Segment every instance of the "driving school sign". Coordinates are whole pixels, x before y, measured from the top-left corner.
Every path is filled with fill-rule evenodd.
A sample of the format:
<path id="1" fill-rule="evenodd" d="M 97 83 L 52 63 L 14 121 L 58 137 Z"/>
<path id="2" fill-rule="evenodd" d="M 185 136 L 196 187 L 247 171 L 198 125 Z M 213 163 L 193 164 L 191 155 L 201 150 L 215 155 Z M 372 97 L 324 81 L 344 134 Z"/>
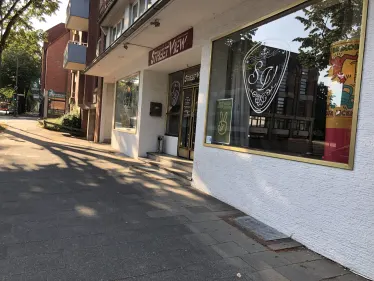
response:
<path id="1" fill-rule="evenodd" d="M 164 60 L 180 53 L 188 49 L 192 48 L 193 42 L 193 28 L 190 29 L 175 37 L 166 42 L 149 52 L 149 66 L 153 65 Z"/>

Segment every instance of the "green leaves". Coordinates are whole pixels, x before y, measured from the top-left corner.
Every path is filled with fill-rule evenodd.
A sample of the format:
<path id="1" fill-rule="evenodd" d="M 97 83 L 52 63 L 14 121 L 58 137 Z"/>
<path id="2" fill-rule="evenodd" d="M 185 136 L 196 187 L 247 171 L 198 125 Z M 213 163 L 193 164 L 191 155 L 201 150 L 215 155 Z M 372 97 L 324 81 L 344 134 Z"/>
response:
<path id="1" fill-rule="evenodd" d="M 60 1 L 58 0 L 4 0 L 0 2 L 0 11 L 1 9 L 0 18 L 1 33 L 0 46 L 0 55 L 7 46 L 9 41 L 15 37 L 19 36 L 19 34 L 28 30 L 33 30 L 31 22 L 32 19 L 36 19 L 41 21 L 45 20 L 43 16 L 51 15 L 57 11 L 59 7 Z"/>
<path id="2" fill-rule="evenodd" d="M 299 50 L 299 58 L 303 65 L 313 68 L 314 66 L 320 70 L 326 69 L 329 64 L 331 44 L 341 40 L 345 40 L 355 38 L 359 38 L 361 29 L 362 0 L 341 0 L 331 1 L 327 0 L 313 5 L 303 10 L 304 16 L 295 17 L 305 26 L 304 30 L 309 33 L 307 37 L 299 37 L 293 40 L 301 43 Z"/>
<path id="3" fill-rule="evenodd" d="M 18 92 L 27 92 L 31 83 L 40 78 L 41 58 L 42 54 L 41 47 L 44 37 L 44 32 L 40 30 L 34 30 L 32 26 L 32 19 L 36 19 L 40 21 L 44 21 L 44 16 L 53 14 L 59 9 L 60 0 L 1 0 L 0 6 L 0 85 L 4 88 L 0 89 L 9 94 L 9 89 L 15 86 L 16 67 L 18 58 L 19 64 L 18 87 Z"/>
<path id="4" fill-rule="evenodd" d="M 12 98 L 12 97 L 15 92 L 13 88 L 9 87 L 4 87 L 6 88 L 1 88 L 0 91 L 0 96 L 1 94 L 4 98 L 8 99 Z"/>
<path id="5" fill-rule="evenodd" d="M 38 80 L 40 78 L 41 60 L 41 55 L 39 41 L 39 35 L 40 31 L 32 31 L 30 32 L 23 32 L 17 35 L 18 36 L 7 47 L 3 53 L 2 70 L 0 77 L 4 89 L 13 89 L 16 84 L 17 64 L 18 59 L 18 93 L 22 93 L 27 92 L 33 82 Z"/>

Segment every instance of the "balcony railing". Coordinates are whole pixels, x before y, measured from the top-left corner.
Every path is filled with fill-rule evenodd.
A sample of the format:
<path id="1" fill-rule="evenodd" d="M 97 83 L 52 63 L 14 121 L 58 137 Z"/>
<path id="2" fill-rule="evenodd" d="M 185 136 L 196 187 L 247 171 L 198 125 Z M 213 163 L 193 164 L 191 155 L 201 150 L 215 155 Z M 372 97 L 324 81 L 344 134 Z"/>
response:
<path id="1" fill-rule="evenodd" d="M 64 57 L 63 66 L 65 69 L 72 70 L 80 71 L 84 70 L 86 66 L 86 62 L 87 44 L 79 44 L 78 42 L 70 41 L 69 41 L 67 45 L 64 53 Z"/>
<path id="2" fill-rule="evenodd" d="M 67 8 L 66 24 L 66 28 L 72 30 L 84 31 L 88 31 L 88 27 L 89 7 L 89 0 L 70 0 L 68 5 Z"/>

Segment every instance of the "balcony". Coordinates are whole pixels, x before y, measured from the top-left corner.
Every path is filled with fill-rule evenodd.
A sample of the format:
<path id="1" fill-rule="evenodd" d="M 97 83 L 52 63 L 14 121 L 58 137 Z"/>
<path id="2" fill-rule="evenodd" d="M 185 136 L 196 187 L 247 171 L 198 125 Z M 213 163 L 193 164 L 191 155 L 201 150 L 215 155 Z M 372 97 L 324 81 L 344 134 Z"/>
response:
<path id="1" fill-rule="evenodd" d="M 78 42 L 69 41 L 66 47 L 64 54 L 64 58 L 63 65 L 64 69 L 80 71 L 84 70 L 86 66 L 86 58 L 87 46 L 83 44 L 79 44 Z"/>
<path id="2" fill-rule="evenodd" d="M 73 30 L 84 31 L 88 31 L 89 19 L 88 21 L 89 15 L 89 0 L 70 0 L 67 8 L 66 27 L 68 29 Z"/>

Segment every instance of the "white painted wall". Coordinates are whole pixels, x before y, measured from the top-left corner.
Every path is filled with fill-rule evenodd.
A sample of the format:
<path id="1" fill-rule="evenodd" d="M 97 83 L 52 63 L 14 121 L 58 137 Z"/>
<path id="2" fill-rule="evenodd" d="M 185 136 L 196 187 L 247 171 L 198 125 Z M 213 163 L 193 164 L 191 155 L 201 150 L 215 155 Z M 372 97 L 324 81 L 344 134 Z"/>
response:
<path id="1" fill-rule="evenodd" d="M 139 156 L 145 157 L 147 152 L 153 152 L 157 151 L 157 137 L 160 135 L 164 135 L 165 131 L 167 102 L 168 84 L 168 74 L 156 72 L 154 71 L 146 70 L 142 71 L 141 80 L 143 86 L 142 91 L 141 111 L 139 131 Z M 150 116 L 150 102 L 157 102 L 162 103 L 162 117 L 154 117 Z"/>
<path id="2" fill-rule="evenodd" d="M 114 83 L 104 83 L 103 87 L 102 102 L 102 107 L 100 129 L 100 142 L 110 142 L 112 130 L 112 124 L 114 109 Z"/>
<path id="3" fill-rule="evenodd" d="M 177 156 L 178 152 L 178 137 L 168 136 L 165 135 L 164 138 L 164 151 L 165 153 L 170 155 Z"/>
<path id="4" fill-rule="evenodd" d="M 277 1 L 249 1 L 238 7 L 220 15 L 196 31 L 197 37 L 202 38 L 199 34 L 207 32 L 213 36 L 206 36 L 202 43 L 203 47 L 195 155 L 193 174 L 194 186 L 218 198 L 290 236 L 315 251 L 367 277 L 374 279 L 374 171 L 374 146 L 372 141 L 374 134 L 374 96 L 372 92 L 374 88 L 374 5 L 369 5 L 368 27 L 359 115 L 355 163 L 355 169 L 351 171 L 242 153 L 203 147 L 206 102 L 209 80 L 210 46 L 210 38 L 230 30 L 244 23 L 244 19 L 247 23 L 269 12 L 269 7 L 275 10 L 285 3 L 294 1 Z"/>

